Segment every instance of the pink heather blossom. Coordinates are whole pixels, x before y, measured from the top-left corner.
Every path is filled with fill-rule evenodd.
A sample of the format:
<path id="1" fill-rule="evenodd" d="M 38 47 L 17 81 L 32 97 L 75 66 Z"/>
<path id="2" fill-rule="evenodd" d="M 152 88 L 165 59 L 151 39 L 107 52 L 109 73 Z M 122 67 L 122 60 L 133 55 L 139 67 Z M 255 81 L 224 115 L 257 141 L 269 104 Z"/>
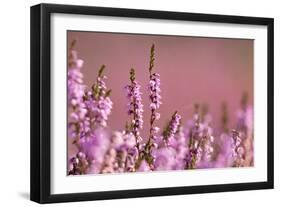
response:
<path id="1" fill-rule="evenodd" d="M 108 90 L 105 81 L 107 78 L 103 73 L 105 67 L 106 66 L 102 65 L 98 73 L 98 77 L 97 77 L 96 81 L 92 87 L 92 91 L 88 91 L 85 98 L 85 103 L 88 109 L 88 115 L 90 119 L 92 126 L 100 127 L 106 127 L 107 125 L 108 118 L 111 113 L 112 107 L 113 107 L 113 103 L 110 98 L 109 96 L 112 90 Z"/>
<path id="2" fill-rule="evenodd" d="M 145 158 L 148 162 L 151 167 L 152 167 L 154 159 L 151 153 L 154 147 L 158 146 L 155 142 L 157 138 L 157 135 L 160 130 L 160 128 L 156 126 L 155 125 L 155 121 L 159 120 L 160 118 L 160 113 L 157 112 L 161 104 L 161 98 L 160 91 L 161 93 L 160 84 L 160 75 L 157 73 L 153 72 L 155 56 L 154 58 L 155 46 L 154 44 L 153 44 L 150 50 L 149 72 L 149 87 L 148 85 L 149 93 L 149 97 L 151 113 L 150 118 L 150 125 L 149 136 L 146 144 L 144 147 L 144 152 Z"/>
<path id="3" fill-rule="evenodd" d="M 140 89 L 141 87 L 139 83 L 135 80 L 135 70 L 132 68 L 130 72 L 130 77 L 131 83 L 125 86 L 126 92 L 127 92 L 128 104 L 128 114 L 132 117 L 131 126 L 131 130 L 133 134 L 135 137 L 137 143 L 140 143 L 142 139 L 141 140 L 140 134 L 140 130 L 143 126 L 143 107 Z"/>
<path id="4" fill-rule="evenodd" d="M 76 175 L 85 174 L 87 169 L 88 169 L 89 165 L 86 155 L 82 152 L 78 152 L 75 156 L 71 157 L 68 164 L 68 175 Z"/>
<path id="5" fill-rule="evenodd" d="M 232 167 L 234 160 L 233 156 L 232 155 L 233 151 L 232 138 L 230 134 L 225 132 L 223 133 L 222 133 L 217 141 L 217 143 L 219 148 L 219 152 L 217 156 L 216 161 L 214 164 L 214 167 L 219 167 L 217 168 L 226 167 Z"/>
<path id="6" fill-rule="evenodd" d="M 150 78 L 149 84 L 149 88 L 150 96 L 149 94 L 150 102 L 151 102 L 150 105 L 151 110 L 154 110 L 159 109 L 159 108 L 161 104 L 161 98 L 160 91 L 161 93 L 160 84 L 160 75 L 157 73 L 153 73 Z M 157 119 L 159 117 L 160 119 L 159 115 L 157 115 Z"/>
<path id="7" fill-rule="evenodd" d="M 68 135 L 71 139 L 78 140 L 82 132 L 89 131 L 89 122 L 86 118 L 87 110 L 86 106 L 83 100 L 84 95 L 86 86 L 83 83 L 83 75 L 81 69 L 83 65 L 83 61 L 77 57 L 77 53 L 73 48 L 70 52 L 68 63 L 67 85 L 68 93 L 69 119 L 68 130 Z"/>
<path id="8" fill-rule="evenodd" d="M 137 131 L 143 127 L 143 107 L 140 89 L 141 87 L 138 83 L 137 81 L 133 81 L 132 84 L 133 85 L 128 85 L 125 87 L 127 91 L 127 98 L 128 98 L 130 102 L 128 104 L 128 114 L 134 116 L 133 123 L 134 126 Z"/>
<path id="9" fill-rule="evenodd" d="M 156 149 L 152 151 L 152 155 L 154 158 L 155 159 L 154 164 L 154 170 L 172 170 L 174 166 L 176 158 L 176 152 L 174 149 L 174 148 L 169 147 L 166 147 L 162 148 Z"/>
<path id="10" fill-rule="evenodd" d="M 90 97 L 89 99 L 85 101 L 85 103 L 87 107 L 89 112 L 89 116 L 91 121 L 94 125 L 99 126 L 106 127 L 107 125 L 108 118 L 111 113 L 111 112 L 113 105 L 113 104 L 110 98 L 108 97 L 100 97 L 97 99 Z"/>
<path id="11" fill-rule="evenodd" d="M 193 120 L 190 120 L 187 124 L 188 129 L 185 130 L 186 136 L 188 136 L 189 142 L 189 152 L 187 156 L 186 163 L 186 167 L 191 169 L 196 168 L 204 168 L 208 167 L 208 168 L 212 167 L 213 164 L 211 160 L 214 150 L 213 148 L 214 138 L 212 134 L 213 132 L 212 128 L 210 127 L 211 117 L 206 111 L 200 117 L 199 112 L 199 106 L 195 104 L 195 112 L 193 118 Z"/>
<path id="12" fill-rule="evenodd" d="M 234 160 L 234 166 L 236 167 L 240 167 L 244 166 L 245 156 L 245 150 L 243 144 L 242 146 L 242 141 L 240 135 L 238 134 L 240 133 L 235 130 L 232 130 L 232 145 L 233 151 L 232 155 Z"/>
<path id="13" fill-rule="evenodd" d="M 68 85 L 68 102 L 73 106 L 77 106 L 82 99 L 84 94 L 85 86 L 84 84 L 83 86 L 83 75 L 81 71 L 81 69 L 83 66 L 83 60 L 77 58 L 77 52 L 73 50 L 71 50 L 70 53 L 70 59 L 68 65 L 68 77 L 67 81 Z"/>
<path id="14" fill-rule="evenodd" d="M 160 131 L 159 127 L 153 125 L 155 121 L 160 119 L 160 113 L 156 112 L 157 108 L 158 110 L 161 104 L 160 87 L 160 75 L 156 73 L 154 73 L 150 75 L 149 94 L 151 114 L 150 123 L 150 134 L 149 139 L 155 140 L 154 139 L 156 138 L 156 134 Z"/>
<path id="15" fill-rule="evenodd" d="M 172 117 L 168 125 L 163 134 L 163 139 L 165 140 L 163 140 L 165 145 L 169 145 L 169 141 L 172 139 L 174 139 L 174 137 L 178 130 L 180 125 L 181 117 L 178 113 L 177 110 L 172 116 Z"/>
<path id="16" fill-rule="evenodd" d="M 150 167 L 146 161 L 144 160 L 142 160 L 140 166 L 137 171 L 140 172 L 147 172 L 151 171 Z"/>

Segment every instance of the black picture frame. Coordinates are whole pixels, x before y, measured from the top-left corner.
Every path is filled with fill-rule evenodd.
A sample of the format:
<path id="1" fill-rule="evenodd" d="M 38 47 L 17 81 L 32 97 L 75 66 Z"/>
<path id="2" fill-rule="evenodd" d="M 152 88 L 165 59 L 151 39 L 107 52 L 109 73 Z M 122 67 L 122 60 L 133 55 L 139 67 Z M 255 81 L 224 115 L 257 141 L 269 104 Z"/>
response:
<path id="1" fill-rule="evenodd" d="M 31 34 L 30 38 L 31 46 L 31 54 L 30 58 L 31 64 L 31 143 L 30 159 L 31 161 L 30 176 L 30 199 L 35 202 L 42 203 L 64 202 L 127 198 L 153 196 L 159 196 L 216 192 L 249 190 L 262 189 L 272 189 L 274 186 L 274 150 L 273 144 L 274 128 L 274 72 L 273 68 L 274 58 L 274 20 L 269 18 L 221 15 L 188 13 L 161 11 L 143 10 L 112 8 L 81 6 L 46 4 L 40 4 L 31 7 Z M 50 35 L 51 29 L 50 16 L 54 13 L 59 13 L 124 17 L 190 21 L 199 22 L 224 23 L 254 25 L 262 25 L 267 26 L 267 39 L 268 43 L 267 52 L 267 73 L 268 77 L 267 84 L 267 111 L 268 115 L 267 120 L 267 181 L 263 182 L 256 182 L 197 186 L 145 189 L 82 193 L 66 194 L 51 194 L 50 175 L 50 156 L 51 142 L 50 144 L 51 116 L 51 77 L 50 62 L 51 54 Z"/>

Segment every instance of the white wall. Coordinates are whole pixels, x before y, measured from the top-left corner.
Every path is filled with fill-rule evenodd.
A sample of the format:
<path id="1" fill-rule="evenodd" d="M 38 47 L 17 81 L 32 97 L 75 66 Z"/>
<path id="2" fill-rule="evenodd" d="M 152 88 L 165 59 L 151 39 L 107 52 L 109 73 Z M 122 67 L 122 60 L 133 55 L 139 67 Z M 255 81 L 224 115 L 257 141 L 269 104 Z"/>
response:
<path id="1" fill-rule="evenodd" d="M 0 131 L 0 202 L 1 206 L 35 206 L 36 204 L 28 200 L 29 194 L 29 99 L 29 7 L 40 2 L 51 3 L 63 3 L 101 6 L 122 7 L 142 9 L 169 10 L 191 12 L 254 16 L 275 17 L 275 106 L 281 105 L 281 96 L 278 94 L 281 88 L 281 72 L 277 69 L 281 67 L 281 60 L 276 57 L 281 57 L 281 18 L 280 5 L 278 5 L 278 0 L 255 1 L 237 0 L 233 1 L 217 0 L 208 1 L 198 0 L 193 1 L 183 0 L 184 1 L 176 0 L 167 1 L 161 0 L 144 0 L 138 1 L 130 0 L 116 1 L 118 0 L 97 1 L 93 0 L 45 1 L 7 1 L 1 1 L 1 7 L 0 58 Z M 54 206 L 110 206 L 114 205 L 121 206 L 147 206 L 151 205 L 166 206 L 216 206 L 259 205 L 261 206 L 281 202 L 281 182 L 280 178 L 281 168 L 281 150 L 279 150 L 281 133 L 279 124 L 281 123 L 280 107 L 275 107 L 275 190 L 270 190 L 256 191 L 190 195 L 166 197 L 142 198 L 92 202 L 55 204 Z"/>

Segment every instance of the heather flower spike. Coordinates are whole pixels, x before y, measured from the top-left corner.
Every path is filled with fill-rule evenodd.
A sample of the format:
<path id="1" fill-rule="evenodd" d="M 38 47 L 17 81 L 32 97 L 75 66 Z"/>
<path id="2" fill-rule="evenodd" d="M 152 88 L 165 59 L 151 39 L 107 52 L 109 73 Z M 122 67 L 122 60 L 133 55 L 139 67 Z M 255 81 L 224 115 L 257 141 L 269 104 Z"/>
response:
<path id="1" fill-rule="evenodd" d="M 70 119 L 68 126 L 68 133 L 69 137 L 75 145 L 79 148 L 79 144 L 78 142 L 82 133 L 89 130 L 89 122 L 85 118 L 88 111 L 86 106 L 83 100 L 84 95 L 86 86 L 83 83 L 83 75 L 81 71 L 83 64 L 83 60 L 79 59 L 77 53 L 74 48 L 76 41 L 72 41 L 70 49 L 69 51 L 68 62 L 67 87 L 68 93 L 68 100 Z"/>
<path id="2" fill-rule="evenodd" d="M 148 142 L 147 141 L 146 148 L 147 154 L 151 154 L 151 150 L 154 145 L 154 141 L 159 130 L 160 129 L 156 126 L 154 124 L 156 120 L 160 119 L 160 113 L 157 112 L 161 104 L 161 98 L 160 91 L 161 93 L 160 86 L 160 75 L 157 73 L 153 72 L 154 64 L 155 56 L 154 58 L 155 49 L 155 45 L 153 44 L 150 50 L 149 72 L 149 96 L 151 113 L 150 120 L 150 126 Z"/>
<path id="3" fill-rule="evenodd" d="M 143 126 L 143 107 L 140 88 L 141 88 L 140 84 L 136 81 L 135 72 L 136 71 L 132 68 L 130 71 L 130 79 L 131 83 L 126 86 L 125 87 L 127 93 L 128 103 L 128 113 L 131 117 L 131 131 L 135 137 L 137 143 L 137 147 L 139 150 L 139 143 L 140 143 L 142 139 L 140 135 L 140 130 Z"/>
<path id="4" fill-rule="evenodd" d="M 189 152 L 187 155 L 186 164 L 186 168 L 188 169 L 201 168 L 210 167 L 212 163 L 210 161 L 211 158 L 213 153 L 213 146 L 214 138 L 212 135 L 212 128 L 209 126 L 211 119 L 210 115 L 208 114 L 208 110 L 207 106 L 202 107 L 201 114 L 199 117 L 200 111 L 199 103 L 194 105 L 195 110 L 194 113 L 194 117 L 191 123 L 188 136 L 189 136 Z"/>
<path id="5" fill-rule="evenodd" d="M 164 143 L 167 145 L 169 144 L 169 140 L 173 139 L 178 131 L 180 126 L 181 117 L 178 113 L 177 110 L 172 116 L 172 117 L 168 125 L 164 131 L 163 134 Z"/>
<path id="6" fill-rule="evenodd" d="M 105 65 L 102 65 L 98 71 L 98 75 L 95 82 L 92 87 L 92 90 L 87 92 L 84 99 L 89 111 L 88 115 L 91 123 L 91 127 L 95 128 L 100 126 L 102 127 L 106 127 L 108 118 L 111 113 L 112 107 L 113 107 L 113 103 L 110 98 L 111 90 L 109 89 L 108 91 L 105 81 L 107 78 L 103 73 L 105 69 Z"/>
<path id="7" fill-rule="evenodd" d="M 254 146 L 253 145 L 253 110 L 252 106 L 249 105 L 249 97 L 247 92 L 244 92 L 242 96 L 241 103 L 241 108 L 238 112 L 237 116 L 238 116 L 237 130 L 238 130 L 242 140 L 242 144 L 244 148 L 245 153 L 245 158 L 244 165 L 249 166 L 253 166 L 254 162 L 253 155 Z"/>
<path id="8" fill-rule="evenodd" d="M 244 165 L 245 155 L 245 150 L 243 145 L 242 142 L 241 138 L 239 134 L 240 133 L 235 130 L 232 130 L 233 147 L 233 151 L 234 165 L 236 167 L 242 167 Z"/>
<path id="9" fill-rule="evenodd" d="M 71 175 L 76 175 L 85 174 L 87 169 L 88 169 L 89 165 L 86 155 L 82 152 L 79 152 L 73 157 L 69 160 L 69 167 L 68 174 Z"/>

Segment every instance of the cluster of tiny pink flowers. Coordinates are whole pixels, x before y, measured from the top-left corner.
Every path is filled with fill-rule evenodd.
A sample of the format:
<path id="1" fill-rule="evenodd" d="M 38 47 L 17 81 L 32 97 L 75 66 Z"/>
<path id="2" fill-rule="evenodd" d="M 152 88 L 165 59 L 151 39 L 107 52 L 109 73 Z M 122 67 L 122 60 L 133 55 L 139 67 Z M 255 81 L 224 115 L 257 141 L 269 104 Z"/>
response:
<path id="1" fill-rule="evenodd" d="M 90 120 L 94 125 L 98 125 L 102 127 L 106 127 L 107 125 L 108 118 L 111 113 L 111 111 L 113 106 L 113 102 L 111 100 L 109 96 L 112 90 L 108 90 L 105 81 L 107 78 L 103 73 L 105 67 L 106 66 L 102 65 L 99 71 L 98 76 L 96 81 L 92 87 L 92 90 L 87 92 L 84 97 L 86 105 L 89 110 L 89 116 L 91 120 Z"/>
<path id="2" fill-rule="evenodd" d="M 68 135 L 73 139 L 79 139 L 80 134 L 84 131 L 88 130 L 89 123 L 85 119 L 87 112 L 88 112 L 84 101 L 83 100 L 84 92 L 86 87 L 83 83 L 83 75 L 81 71 L 81 69 L 83 66 L 83 60 L 79 59 L 77 55 L 77 52 L 71 48 L 69 57 L 68 66 L 69 67 L 67 77 L 68 100 L 69 112 L 69 118 L 70 116 Z"/>
<path id="3" fill-rule="evenodd" d="M 140 136 L 140 131 L 139 131 L 143 126 L 143 111 L 144 113 L 143 107 L 140 88 L 141 88 L 140 84 L 136 81 L 135 77 L 135 73 L 134 69 L 131 69 L 130 73 L 130 77 L 131 83 L 125 86 L 126 92 L 127 92 L 128 104 L 128 113 L 131 117 L 132 115 L 131 127 L 130 127 L 132 132 L 135 136 L 138 143 L 142 140 Z"/>
<path id="4" fill-rule="evenodd" d="M 234 160 L 234 164 L 236 167 L 240 167 L 244 165 L 244 164 L 245 154 L 244 156 L 245 150 L 243 144 L 242 146 L 242 141 L 239 134 L 240 133 L 235 130 L 232 130 L 232 143 L 233 155 L 232 153 Z"/>
<path id="5" fill-rule="evenodd" d="M 67 81 L 68 85 L 68 101 L 74 106 L 75 106 L 81 102 L 84 94 L 85 87 L 83 84 L 83 75 L 81 71 L 81 69 L 83 66 L 83 60 L 77 58 L 77 52 L 73 50 L 71 50 L 70 53 L 70 59 L 68 63 L 69 68 L 68 73 L 68 77 Z"/>
<path id="6" fill-rule="evenodd" d="M 87 160 L 86 156 L 83 152 L 79 152 L 73 157 L 69 160 L 69 165 L 68 174 L 71 175 L 76 175 L 85 174 L 89 164 Z"/>
<path id="7" fill-rule="evenodd" d="M 153 110 L 155 110 L 159 108 L 161 103 L 161 98 L 160 91 L 161 93 L 160 84 L 160 75 L 157 73 L 153 73 L 150 78 L 149 87 L 149 93 L 150 93 L 149 97 L 151 102 L 150 104 L 150 108 Z"/>
<path id="8" fill-rule="evenodd" d="M 92 97 L 91 93 L 88 93 L 88 98 L 85 102 L 86 105 L 89 110 L 89 115 L 91 118 L 91 122 L 101 126 L 104 127 L 108 126 L 107 125 L 108 118 L 111 113 L 112 108 L 113 106 L 113 104 L 110 98 L 108 97 L 99 97 L 99 99 L 97 101 L 96 99 Z"/>
<path id="9" fill-rule="evenodd" d="M 181 116 L 180 116 L 176 111 L 174 115 L 173 115 L 168 127 L 168 131 L 167 140 L 168 141 L 171 139 L 173 139 L 178 130 L 178 129 L 180 125 Z"/>
<path id="10" fill-rule="evenodd" d="M 156 125 L 156 121 L 160 119 L 159 109 L 161 104 L 160 75 L 154 71 L 155 49 L 154 43 L 150 51 L 148 92 L 150 117 L 149 122 L 149 134 L 146 138 L 140 135 L 143 127 L 143 119 L 144 107 L 142 101 L 141 85 L 136 78 L 136 73 L 135 69 L 130 69 L 130 81 L 125 87 L 128 104 L 127 108 L 128 118 L 124 131 L 112 130 L 107 123 L 113 108 L 113 102 L 110 97 L 111 91 L 107 87 L 106 82 L 107 78 L 104 74 L 105 65 L 99 69 L 97 77 L 90 89 L 84 85 L 82 71 L 83 61 L 77 57 L 77 53 L 71 46 L 68 67 L 68 134 L 72 150 L 68 162 L 68 175 L 94 174 L 101 173 L 146 172 L 168 170 L 184 170 L 223 167 L 236 167 L 253 166 L 253 123 L 252 107 L 248 104 L 247 95 L 243 95 L 241 106 L 237 114 L 237 125 L 233 127 L 228 127 L 227 119 L 228 113 L 225 104 L 222 111 L 222 127 L 213 128 L 212 118 L 205 105 L 195 104 L 195 110 L 192 118 L 185 121 L 178 111 L 174 112 L 167 123 L 162 129 Z"/>
<path id="11" fill-rule="evenodd" d="M 150 76 L 149 85 L 149 96 L 151 113 L 150 124 L 150 128 L 149 143 L 147 143 L 151 148 L 153 144 L 151 140 L 155 140 L 157 132 L 158 133 L 160 129 L 160 128 L 156 126 L 154 126 L 154 122 L 160 119 L 160 113 L 156 112 L 158 108 L 159 110 L 161 103 L 162 105 L 160 91 L 161 93 L 160 84 L 160 74 L 153 72 L 155 56 L 154 58 L 155 47 L 154 44 L 153 44 L 150 50 L 149 72 Z"/>
<path id="12" fill-rule="evenodd" d="M 135 170 L 134 165 L 135 167 L 135 158 L 137 150 L 136 147 L 136 143 L 134 135 L 131 133 L 121 132 L 115 131 L 112 136 L 111 139 L 111 144 L 106 155 L 105 155 L 103 168 L 101 172 L 104 173 L 108 173 L 119 172 L 117 173 L 128 171 L 133 171 Z"/>

